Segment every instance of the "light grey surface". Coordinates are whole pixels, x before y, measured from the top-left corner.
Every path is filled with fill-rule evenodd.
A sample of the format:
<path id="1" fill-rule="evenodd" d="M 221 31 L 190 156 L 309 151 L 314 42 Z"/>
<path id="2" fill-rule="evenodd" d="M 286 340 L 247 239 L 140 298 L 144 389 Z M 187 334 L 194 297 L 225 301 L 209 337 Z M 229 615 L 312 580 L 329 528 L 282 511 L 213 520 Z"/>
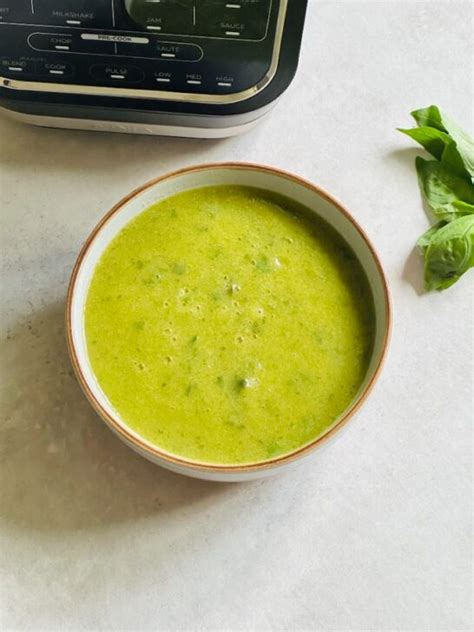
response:
<path id="1" fill-rule="evenodd" d="M 435 102 L 472 130 L 473 97 L 469 56 L 473 14 L 468 2 L 311 2 L 299 75 L 270 118 L 249 136 L 222 142 L 188 141 L 36 129 L 0 120 L 0 191 L 3 269 L 1 292 L 3 338 L 1 350 L 2 403 L 1 440 L 1 629 L 44 630 L 459 630 L 470 629 L 472 383 L 472 272 L 446 293 L 418 296 L 422 264 L 412 253 L 413 241 L 429 225 L 421 204 L 413 164 L 417 149 L 394 128 L 409 125 L 408 110 Z M 340 439 L 319 457 L 296 470 L 267 481 L 238 485 L 223 485 L 192 481 L 166 472 L 134 455 L 105 428 L 89 407 L 72 376 L 65 348 L 63 317 L 66 282 L 81 243 L 104 211 L 131 189 L 154 176 L 188 164 L 213 160 L 248 160 L 272 163 L 306 176 L 339 197 L 365 227 L 378 248 L 392 284 L 396 319 L 391 353 L 380 383 L 361 414 Z"/>

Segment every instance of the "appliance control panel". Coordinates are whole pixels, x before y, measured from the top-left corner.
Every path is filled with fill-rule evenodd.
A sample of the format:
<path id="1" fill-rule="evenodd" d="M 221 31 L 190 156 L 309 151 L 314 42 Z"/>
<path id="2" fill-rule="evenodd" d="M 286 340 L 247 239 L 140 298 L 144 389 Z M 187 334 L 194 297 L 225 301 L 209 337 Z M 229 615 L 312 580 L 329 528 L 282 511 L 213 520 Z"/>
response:
<path id="1" fill-rule="evenodd" d="M 288 0 L 0 0 L 0 77 L 9 80 L 18 80 L 44 85 L 51 84 L 69 86 L 83 86 L 84 93 L 93 94 L 96 87 L 126 89 L 128 94 L 138 90 L 144 96 L 159 92 L 162 98 L 167 98 L 164 93 L 210 95 L 214 98 L 253 90 L 267 78 L 276 64 Z"/>

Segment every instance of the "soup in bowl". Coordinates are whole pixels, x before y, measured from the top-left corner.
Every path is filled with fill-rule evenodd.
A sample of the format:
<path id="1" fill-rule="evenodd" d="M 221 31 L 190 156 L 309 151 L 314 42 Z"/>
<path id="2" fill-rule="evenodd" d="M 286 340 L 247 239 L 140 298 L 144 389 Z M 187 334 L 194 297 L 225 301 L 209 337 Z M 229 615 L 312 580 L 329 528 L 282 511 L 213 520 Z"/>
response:
<path id="1" fill-rule="evenodd" d="M 67 310 L 69 350 L 78 378 L 94 408 L 119 437 L 142 455 L 174 471 L 212 480 L 243 480 L 273 473 L 320 447 L 353 415 L 372 387 L 385 356 L 390 326 L 390 304 L 387 283 L 378 258 L 363 231 L 339 203 L 315 186 L 295 176 L 267 167 L 245 164 L 217 164 L 184 169 L 146 184 L 115 206 L 90 235 L 78 259 L 71 280 Z"/>

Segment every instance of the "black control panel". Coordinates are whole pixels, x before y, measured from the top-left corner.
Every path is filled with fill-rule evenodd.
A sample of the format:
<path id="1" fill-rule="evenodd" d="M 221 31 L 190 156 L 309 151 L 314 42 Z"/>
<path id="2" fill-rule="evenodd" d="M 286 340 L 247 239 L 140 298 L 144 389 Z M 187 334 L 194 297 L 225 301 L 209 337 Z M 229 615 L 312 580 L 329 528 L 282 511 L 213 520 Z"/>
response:
<path id="1" fill-rule="evenodd" d="M 0 0 L 0 77 L 45 83 L 121 88 L 151 92 L 208 95 L 230 95 L 253 89 L 268 76 L 273 65 L 287 6 L 287 0 Z"/>

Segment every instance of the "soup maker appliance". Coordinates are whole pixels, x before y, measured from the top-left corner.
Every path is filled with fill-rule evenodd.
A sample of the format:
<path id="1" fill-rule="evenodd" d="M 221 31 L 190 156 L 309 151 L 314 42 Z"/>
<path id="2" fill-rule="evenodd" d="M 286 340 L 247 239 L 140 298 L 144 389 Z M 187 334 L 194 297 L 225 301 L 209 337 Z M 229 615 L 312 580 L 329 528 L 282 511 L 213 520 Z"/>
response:
<path id="1" fill-rule="evenodd" d="M 254 125 L 265 115 L 292 80 L 297 66 L 307 0 L 0 0 L 0 109 L 18 120 L 44 126 L 210 138 L 234 135 Z"/>

